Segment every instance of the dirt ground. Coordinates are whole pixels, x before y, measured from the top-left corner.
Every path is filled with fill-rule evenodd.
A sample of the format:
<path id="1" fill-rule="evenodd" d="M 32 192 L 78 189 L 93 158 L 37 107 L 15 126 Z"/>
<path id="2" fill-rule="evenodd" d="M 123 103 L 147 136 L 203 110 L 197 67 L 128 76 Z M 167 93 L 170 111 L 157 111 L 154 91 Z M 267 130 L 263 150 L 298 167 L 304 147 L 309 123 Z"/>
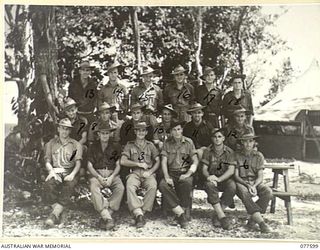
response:
<path id="1" fill-rule="evenodd" d="M 293 226 L 287 225 L 286 212 L 284 201 L 277 199 L 276 214 L 267 213 L 263 216 L 273 230 L 268 234 L 262 234 L 257 231 L 250 231 L 245 227 L 247 216 L 243 206 L 238 198 L 235 199 L 236 209 L 228 209 L 227 214 L 233 218 L 234 226 L 229 232 L 211 224 L 212 208 L 207 202 L 205 191 L 195 190 L 194 197 L 192 219 L 187 229 L 181 229 L 174 221 L 172 216 L 164 217 L 161 209 L 156 207 L 154 212 L 147 216 L 147 224 L 144 228 L 136 229 L 133 225 L 133 221 L 126 208 L 115 215 L 117 226 L 113 231 L 103 231 L 97 228 L 98 216 L 90 202 L 84 199 L 74 203 L 69 209 L 64 212 L 61 224 L 48 230 L 44 226 L 44 221 L 50 212 L 50 208 L 32 198 L 24 199 L 21 194 L 14 190 L 7 191 L 4 196 L 3 227 L 3 237 L 68 237 L 72 238 L 83 237 L 136 237 L 143 238 L 182 237 L 228 238 L 253 238 L 276 239 L 307 240 L 320 241 L 320 164 L 315 164 L 303 162 L 295 162 L 296 168 L 290 171 L 290 189 L 298 193 L 298 197 L 293 197 L 292 205 L 293 209 Z M 265 181 L 271 185 L 272 175 L 271 170 L 265 169 Z"/>

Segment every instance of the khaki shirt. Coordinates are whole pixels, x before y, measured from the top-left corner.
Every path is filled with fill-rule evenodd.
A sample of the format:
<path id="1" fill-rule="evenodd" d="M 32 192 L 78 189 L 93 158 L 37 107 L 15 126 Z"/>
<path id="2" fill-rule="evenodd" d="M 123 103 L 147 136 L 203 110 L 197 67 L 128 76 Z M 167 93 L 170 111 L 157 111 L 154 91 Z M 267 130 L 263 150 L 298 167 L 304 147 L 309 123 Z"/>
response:
<path id="1" fill-rule="evenodd" d="M 191 139 L 184 136 L 183 135 L 181 142 L 179 143 L 176 142 L 173 137 L 168 138 L 164 143 L 163 149 L 162 150 L 161 155 L 167 157 L 168 161 L 167 160 L 168 171 L 184 171 L 189 169 L 192 163 L 192 157 L 196 152 L 195 147 Z"/>
<path id="2" fill-rule="evenodd" d="M 69 138 L 65 144 L 62 144 L 59 138 L 52 138 L 45 146 L 45 154 L 44 158 L 45 162 L 48 162 L 52 164 L 53 168 L 60 168 L 60 170 L 59 171 L 63 173 L 70 174 L 75 166 L 76 161 L 82 159 L 82 155 L 83 149 L 81 144 L 75 140 L 70 138 Z"/>
<path id="3" fill-rule="evenodd" d="M 137 141 L 129 141 L 126 145 L 123 150 L 122 155 L 126 156 L 128 159 L 132 161 L 141 163 L 145 162 L 149 167 L 149 169 L 151 169 L 154 163 L 155 158 L 159 156 L 159 153 L 157 149 L 152 142 L 145 140 L 145 144 L 143 148 L 140 147 L 136 142 Z"/>
<path id="4" fill-rule="evenodd" d="M 147 88 L 145 87 L 143 83 L 133 88 L 131 95 L 131 103 L 134 104 L 139 102 L 140 103 L 145 106 L 153 108 L 154 111 L 158 111 L 159 108 L 163 105 L 163 101 L 162 90 L 156 85 L 152 84 Z"/>
<path id="5" fill-rule="evenodd" d="M 256 180 L 258 175 L 257 175 L 259 170 L 264 168 L 264 157 L 262 153 L 254 150 L 253 150 L 248 154 L 250 155 L 245 155 L 242 151 L 238 152 L 235 152 L 234 157 L 234 158 L 236 162 L 236 167 L 239 171 L 239 176 L 244 180 L 249 182 L 252 181 Z"/>
<path id="6" fill-rule="evenodd" d="M 120 82 L 113 86 L 112 86 L 109 81 L 106 85 L 102 86 L 100 90 L 98 92 L 98 108 L 103 102 L 107 102 L 110 105 L 114 105 L 119 108 L 126 110 L 127 107 L 125 107 L 126 100 L 128 93 L 126 86 L 124 85 Z"/>
<path id="7" fill-rule="evenodd" d="M 223 175 L 228 169 L 229 165 L 236 165 L 236 164 L 233 157 L 233 150 L 230 148 L 224 145 L 223 149 L 223 153 L 219 156 L 215 153 L 214 148 L 211 144 L 209 147 L 204 150 L 203 156 L 201 162 L 206 165 L 208 166 L 208 171 L 210 175 L 214 175 L 218 177 Z"/>

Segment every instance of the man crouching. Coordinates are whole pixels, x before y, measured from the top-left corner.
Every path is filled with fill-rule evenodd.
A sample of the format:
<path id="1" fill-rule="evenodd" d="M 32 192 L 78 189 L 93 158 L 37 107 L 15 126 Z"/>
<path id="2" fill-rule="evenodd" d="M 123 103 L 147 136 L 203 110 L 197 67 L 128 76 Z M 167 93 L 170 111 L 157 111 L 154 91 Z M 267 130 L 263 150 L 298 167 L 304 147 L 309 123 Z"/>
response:
<path id="1" fill-rule="evenodd" d="M 82 156 L 82 147 L 80 143 L 70 137 L 72 127 L 71 121 L 67 118 L 63 118 L 58 125 L 58 136 L 50 140 L 45 147 L 45 166 L 49 174 L 46 179 L 44 185 L 44 197 L 48 202 L 52 204 L 53 211 L 52 212 L 45 222 L 47 227 L 53 227 L 54 225 L 59 223 L 61 213 L 63 212 L 65 204 L 67 205 L 74 191 L 74 188 L 78 182 L 79 177 L 78 173 L 80 169 Z"/>
<path id="2" fill-rule="evenodd" d="M 109 140 L 112 132 L 117 128 L 111 128 L 108 122 L 100 122 L 98 126 L 97 132 L 99 140 L 90 145 L 88 152 L 88 170 L 90 174 L 90 189 L 92 202 L 96 211 L 100 213 L 101 218 L 100 223 L 100 227 L 106 230 L 110 230 L 116 226 L 112 217 L 113 212 L 119 210 L 120 205 L 124 192 L 124 186 L 119 176 L 120 168 L 119 160 L 121 149 L 119 144 L 113 143 Z M 112 193 L 108 199 L 103 196 L 101 190 L 105 188 L 109 188 Z"/>

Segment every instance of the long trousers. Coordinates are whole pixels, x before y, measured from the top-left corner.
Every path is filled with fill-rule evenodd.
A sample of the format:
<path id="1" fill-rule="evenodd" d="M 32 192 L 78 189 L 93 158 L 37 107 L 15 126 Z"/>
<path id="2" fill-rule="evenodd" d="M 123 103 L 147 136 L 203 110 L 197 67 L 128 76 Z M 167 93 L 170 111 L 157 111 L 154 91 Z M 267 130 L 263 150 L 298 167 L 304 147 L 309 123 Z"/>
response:
<path id="1" fill-rule="evenodd" d="M 52 178 L 44 183 L 44 198 L 47 202 L 51 204 L 58 203 L 64 206 L 68 204 L 70 202 L 70 198 L 73 194 L 75 190 L 75 186 L 77 185 L 79 179 L 79 175 L 75 175 L 77 176 L 71 181 L 63 181 L 62 183 Z"/>
<path id="2" fill-rule="evenodd" d="M 218 183 L 218 186 L 215 186 L 212 182 L 206 181 L 205 184 L 205 190 L 208 196 L 208 202 L 213 205 L 218 204 L 216 203 L 221 203 L 221 205 L 225 205 L 226 207 L 232 204 L 233 200 L 234 195 L 235 197 L 236 191 L 236 184 L 232 178 L 230 178 L 222 182 Z M 219 192 L 222 191 L 223 193 L 220 199 L 219 196 Z"/>
<path id="3" fill-rule="evenodd" d="M 272 197 L 272 190 L 267 186 L 261 183 L 261 184 L 257 186 L 257 194 L 259 198 L 255 203 L 252 199 L 252 195 L 249 192 L 247 187 L 239 183 L 236 183 L 237 189 L 237 195 L 242 201 L 249 215 L 250 214 L 251 215 L 257 212 L 264 213 L 265 213 L 269 203 Z"/>
<path id="4" fill-rule="evenodd" d="M 109 187 L 112 192 L 112 193 L 111 197 L 107 199 L 107 198 L 103 197 L 101 190 L 103 187 L 100 183 L 97 178 L 94 177 L 89 179 L 90 183 L 91 199 L 95 209 L 100 213 L 103 210 L 109 208 L 115 211 L 119 210 L 119 209 L 124 192 L 124 186 L 119 176 L 116 176 L 113 180 L 111 186 Z"/>
<path id="5" fill-rule="evenodd" d="M 181 181 L 179 181 L 179 179 L 180 175 L 178 176 L 171 176 L 171 179 L 172 177 L 174 183 L 174 187 L 169 186 L 165 180 L 165 179 L 160 180 L 159 189 L 163 196 L 163 198 L 166 203 L 169 207 L 171 209 L 176 207 L 179 205 L 185 208 L 191 208 L 192 204 L 192 197 L 193 181 L 193 177 L 191 176 Z"/>
<path id="6" fill-rule="evenodd" d="M 136 209 L 139 208 L 145 211 L 151 212 L 153 207 L 154 201 L 156 196 L 157 186 L 157 182 L 154 174 L 146 178 L 145 179 L 142 175 L 143 171 L 138 170 L 133 172 L 128 176 L 126 184 L 127 193 L 127 197 L 128 207 L 131 212 Z M 139 198 L 136 192 L 139 188 L 140 187 L 141 187 L 145 190 L 145 194 L 142 200 Z"/>

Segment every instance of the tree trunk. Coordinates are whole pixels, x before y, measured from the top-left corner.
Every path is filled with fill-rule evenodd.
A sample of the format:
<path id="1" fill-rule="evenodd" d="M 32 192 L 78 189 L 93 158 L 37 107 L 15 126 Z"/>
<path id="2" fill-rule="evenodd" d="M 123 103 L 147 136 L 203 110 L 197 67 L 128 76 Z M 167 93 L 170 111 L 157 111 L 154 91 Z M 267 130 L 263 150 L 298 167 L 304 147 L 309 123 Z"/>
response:
<path id="1" fill-rule="evenodd" d="M 244 15 L 246 14 L 247 8 L 248 7 L 242 7 L 239 18 L 238 23 L 236 29 L 236 39 L 238 47 L 238 53 L 237 58 L 240 70 L 240 72 L 242 75 L 244 71 L 242 59 L 243 51 L 241 36 L 241 26 L 243 22 Z"/>
<path id="2" fill-rule="evenodd" d="M 202 22 L 202 17 L 203 7 L 198 7 L 197 10 L 196 15 L 196 19 L 195 17 L 196 22 L 194 26 L 194 30 L 196 45 L 197 46 L 195 54 L 195 61 L 197 73 L 197 77 L 199 81 L 202 74 L 202 67 L 200 63 L 200 57 L 202 42 L 202 31 L 203 27 Z"/>
<path id="3" fill-rule="evenodd" d="M 137 12 L 137 7 L 131 7 L 130 12 L 133 29 L 135 46 L 135 51 L 137 67 L 138 72 L 140 73 L 141 65 L 141 54 L 140 35 L 139 24 Z"/>
<path id="4" fill-rule="evenodd" d="M 55 9 L 51 6 L 30 6 L 30 10 L 33 32 L 35 65 L 36 85 L 39 89 L 37 89 L 38 93 L 36 97 L 39 103 L 36 106 L 37 115 L 41 115 L 45 113 L 49 110 L 51 116 L 55 121 L 57 110 L 55 106 L 55 101 L 57 94 L 57 84 L 58 68 L 57 61 L 58 57 L 57 50 L 56 27 L 55 18 Z"/>

